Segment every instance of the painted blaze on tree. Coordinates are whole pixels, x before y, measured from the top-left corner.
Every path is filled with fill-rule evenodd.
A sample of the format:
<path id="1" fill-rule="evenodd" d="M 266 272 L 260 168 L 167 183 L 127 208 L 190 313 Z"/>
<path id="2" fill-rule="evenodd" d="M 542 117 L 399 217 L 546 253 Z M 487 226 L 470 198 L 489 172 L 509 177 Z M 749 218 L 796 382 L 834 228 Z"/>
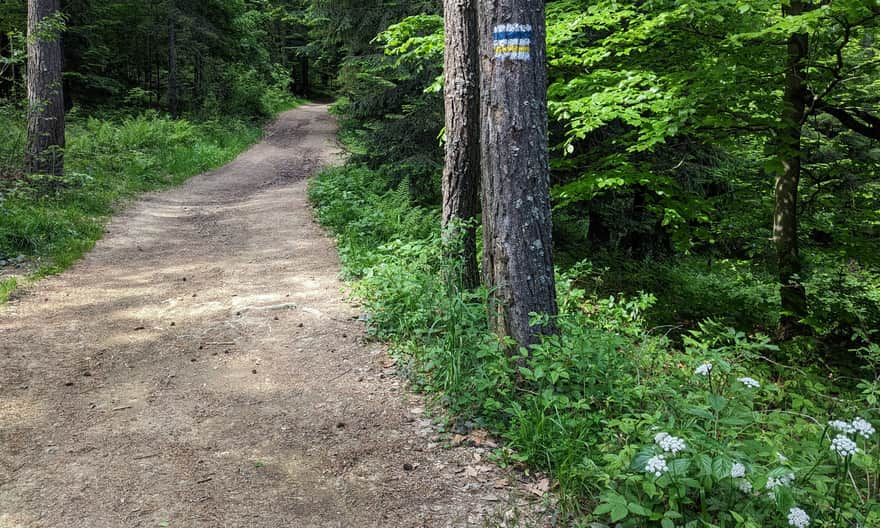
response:
<path id="1" fill-rule="evenodd" d="M 494 305 L 492 313 L 495 330 L 501 335 L 512 337 L 521 347 L 535 343 L 542 334 L 556 332 L 552 320 L 534 327 L 530 325 L 531 313 L 553 317 L 557 314 L 551 235 L 550 178 L 547 127 L 547 86 L 544 1 L 540 0 L 493 1 L 480 4 L 481 52 L 482 194 L 484 238 L 483 274 L 486 284 L 493 289 Z"/>

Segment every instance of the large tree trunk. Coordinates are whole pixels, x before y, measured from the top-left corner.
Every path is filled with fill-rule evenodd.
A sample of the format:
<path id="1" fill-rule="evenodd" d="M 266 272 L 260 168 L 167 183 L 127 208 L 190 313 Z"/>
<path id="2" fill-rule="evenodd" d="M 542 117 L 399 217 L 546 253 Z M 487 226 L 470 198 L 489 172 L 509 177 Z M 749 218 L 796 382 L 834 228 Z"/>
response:
<path id="1" fill-rule="evenodd" d="M 542 334 L 556 331 L 552 321 L 545 325 L 530 326 L 530 313 L 551 316 L 557 315 L 554 272 L 551 250 L 552 242 L 548 137 L 545 9 L 543 0 L 482 0 L 479 9 L 481 48 L 481 157 L 484 252 L 483 270 L 486 283 L 492 288 L 494 304 L 491 310 L 494 328 L 500 335 L 512 337 L 521 347 L 534 344 Z"/>
<path id="2" fill-rule="evenodd" d="M 169 67 L 168 90 L 168 108 L 170 113 L 176 118 L 179 114 L 179 89 L 177 55 L 177 18 L 176 7 L 172 4 L 170 8 L 169 17 L 169 29 L 168 48 L 169 56 L 168 61 Z"/>
<path id="3" fill-rule="evenodd" d="M 775 207 L 773 231 L 781 294 L 781 315 L 777 334 L 780 339 L 787 339 L 799 332 L 801 319 L 805 316 L 807 307 L 805 290 L 798 277 L 801 272 L 801 263 L 798 247 L 798 189 L 802 163 L 801 137 L 807 102 L 804 62 L 808 54 L 809 39 L 807 34 L 793 34 L 788 38 L 787 53 L 787 62 L 783 100 L 783 114 L 779 137 L 779 146 L 781 153 L 782 168 L 777 178 L 775 192 Z M 804 12 L 804 3 L 798 0 L 794 0 L 782 10 L 785 15 L 797 16 Z"/>
<path id="4" fill-rule="evenodd" d="M 480 148 L 480 107 L 479 88 L 480 66 L 479 31 L 477 11 L 477 0 L 445 0 L 444 12 L 445 20 L 445 100 L 446 156 L 442 185 L 443 191 L 443 224 L 444 234 L 451 250 L 449 256 L 461 262 L 460 279 L 462 286 L 467 289 L 473 289 L 480 285 L 476 251 L 476 220 L 479 210 Z"/>
<path id="5" fill-rule="evenodd" d="M 27 145 L 26 160 L 28 173 L 62 175 L 64 170 L 63 155 L 65 144 L 65 123 L 62 78 L 62 51 L 60 41 L 60 36 L 49 21 L 59 13 L 59 0 L 28 0 L 28 69 L 27 73 L 28 111 Z"/>

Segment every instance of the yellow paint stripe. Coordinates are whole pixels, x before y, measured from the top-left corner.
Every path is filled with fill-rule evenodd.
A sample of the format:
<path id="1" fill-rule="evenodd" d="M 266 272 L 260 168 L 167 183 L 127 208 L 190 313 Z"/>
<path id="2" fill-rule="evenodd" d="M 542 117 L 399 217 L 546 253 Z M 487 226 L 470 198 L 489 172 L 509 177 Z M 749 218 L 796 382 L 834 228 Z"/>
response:
<path id="1" fill-rule="evenodd" d="M 527 53 L 531 50 L 529 46 L 498 46 L 494 48 L 495 54 L 504 53 Z"/>

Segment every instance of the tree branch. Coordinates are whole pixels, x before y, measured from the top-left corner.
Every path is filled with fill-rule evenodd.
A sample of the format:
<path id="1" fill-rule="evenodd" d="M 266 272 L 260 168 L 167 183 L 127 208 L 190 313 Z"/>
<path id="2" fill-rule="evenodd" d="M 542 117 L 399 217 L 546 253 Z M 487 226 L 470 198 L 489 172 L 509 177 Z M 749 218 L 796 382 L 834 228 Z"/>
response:
<path id="1" fill-rule="evenodd" d="M 834 117 L 850 130 L 869 138 L 880 140 L 880 118 L 862 110 L 855 110 L 851 111 L 846 109 L 828 104 L 820 101 L 816 104 L 816 109 Z"/>

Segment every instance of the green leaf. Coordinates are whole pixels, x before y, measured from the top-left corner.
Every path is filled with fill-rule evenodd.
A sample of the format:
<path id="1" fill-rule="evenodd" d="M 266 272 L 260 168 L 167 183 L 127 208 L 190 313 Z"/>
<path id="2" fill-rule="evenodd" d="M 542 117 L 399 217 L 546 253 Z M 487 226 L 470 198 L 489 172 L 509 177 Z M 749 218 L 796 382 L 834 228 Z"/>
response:
<path id="1" fill-rule="evenodd" d="M 717 412 L 721 412 L 727 405 L 727 399 L 722 396 L 713 394 L 709 396 L 708 400 L 711 407 Z"/>
<path id="2" fill-rule="evenodd" d="M 615 504 L 611 512 L 611 518 L 612 522 L 618 522 L 628 516 L 629 510 L 626 504 Z"/>
<path id="3" fill-rule="evenodd" d="M 722 457 L 716 457 L 712 462 L 712 474 L 716 480 L 721 480 L 725 478 L 730 476 L 732 465 L 729 461 L 726 460 Z"/>
<path id="4" fill-rule="evenodd" d="M 699 469 L 700 476 L 708 476 L 712 475 L 712 462 L 711 458 L 707 455 L 702 453 L 696 456 L 696 462 Z"/>
<path id="5" fill-rule="evenodd" d="M 636 503 L 629 503 L 628 506 L 628 510 L 633 514 L 641 516 L 646 517 L 650 516 L 652 512 L 648 509 L 641 505 Z"/>

